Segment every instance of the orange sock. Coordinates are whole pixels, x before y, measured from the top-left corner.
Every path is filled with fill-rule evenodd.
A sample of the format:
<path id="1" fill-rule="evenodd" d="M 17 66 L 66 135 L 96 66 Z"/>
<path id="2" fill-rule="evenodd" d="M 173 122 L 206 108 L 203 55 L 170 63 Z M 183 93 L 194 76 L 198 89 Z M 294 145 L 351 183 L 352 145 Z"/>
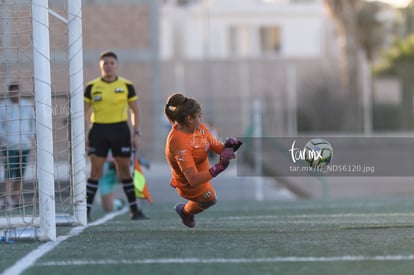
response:
<path id="1" fill-rule="evenodd" d="M 193 214 L 194 215 L 199 213 L 205 210 L 205 209 L 200 206 L 199 203 L 192 201 L 188 201 L 185 205 L 183 210 L 184 214 L 189 215 Z"/>

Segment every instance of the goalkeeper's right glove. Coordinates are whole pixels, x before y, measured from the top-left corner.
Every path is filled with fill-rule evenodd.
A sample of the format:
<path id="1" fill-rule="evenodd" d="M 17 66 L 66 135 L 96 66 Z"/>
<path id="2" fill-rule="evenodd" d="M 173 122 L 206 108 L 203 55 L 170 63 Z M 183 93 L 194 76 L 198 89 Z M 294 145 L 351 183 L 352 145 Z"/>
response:
<path id="1" fill-rule="evenodd" d="M 224 148 L 221 154 L 220 155 L 219 162 L 211 167 L 209 170 L 210 174 L 214 177 L 216 177 L 216 176 L 227 168 L 231 159 L 234 159 L 236 156 L 232 148 Z"/>

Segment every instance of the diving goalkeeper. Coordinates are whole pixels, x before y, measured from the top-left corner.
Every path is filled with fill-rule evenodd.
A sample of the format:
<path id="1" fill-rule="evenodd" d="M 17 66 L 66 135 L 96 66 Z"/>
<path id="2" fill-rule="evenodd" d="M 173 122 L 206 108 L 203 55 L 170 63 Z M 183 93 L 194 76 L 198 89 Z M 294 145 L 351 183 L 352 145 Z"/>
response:
<path id="1" fill-rule="evenodd" d="M 181 94 L 173 94 L 168 99 L 165 108 L 165 114 L 169 120 L 172 126 L 166 141 L 166 146 L 165 150 L 166 158 L 171 168 L 172 177 L 170 185 L 175 188 L 180 196 L 188 200 L 186 203 L 177 203 L 174 208 L 177 213 L 181 218 L 184 225 L 191 228 L 195 226 L 195 215 L 207 209 L 216 203 L 216 193 L 210 181 L 228 167 L 230 160 L 236 157 L 235 152 L 242 143 L 235 138 L 228 138 L 224 144 L 211 134 L 207 127 L 201 122 L 201 108 L 199 103 L 194 99 L 188 98 Z M 209 163 L 208 156 L 209 149 L 220 155 L 219 161 L 211 167 Z"/>

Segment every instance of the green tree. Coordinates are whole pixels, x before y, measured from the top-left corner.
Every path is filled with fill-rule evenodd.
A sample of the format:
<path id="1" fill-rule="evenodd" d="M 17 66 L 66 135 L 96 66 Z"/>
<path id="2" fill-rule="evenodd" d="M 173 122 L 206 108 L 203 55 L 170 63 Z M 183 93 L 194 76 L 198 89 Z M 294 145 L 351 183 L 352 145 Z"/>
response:
<path id="1" fill-rule="evenodd" d="M 384 22 L 380 22 L 380 15 L 386 8 L 385 4 L 378 2 L 370 2 L 358 0 L 351 0 L 347 1 L 337 0 L 323 0 L 324 5 L 327 12 L 334 21 L 340 42 L 340 54 L 341 78 L 343 82 L 344 88 L 348 93 L 351 105 L 349 109 L 350 113 L 350 121 L 357 122 L 354 129 L 358 130 L 362 129 L 362 110 L 360 107 L 360 98 L 362 94 L 362 88 L 359 84 L 362 82 L 367 83 L 365 92 L 372 94 L 372 84 L 371 70 L 372 64 L 379 50 L 384 45 L 384 39 L 387 35 L 384 28 Z M 366 116 L 367 112 L 371 114 L 371 103 L 364 106 L 367 110 L 364 114 L 365 122 L 367 122 Z M 371 123 L 365 123 L 364 127 L 372 128 Z M 366 62 L 367 66 L 361 67 L 362 62 Z M 369 131 L 372 129 L 364 129 Z M 362 70 L 369 70 L 367 72 Z"/>

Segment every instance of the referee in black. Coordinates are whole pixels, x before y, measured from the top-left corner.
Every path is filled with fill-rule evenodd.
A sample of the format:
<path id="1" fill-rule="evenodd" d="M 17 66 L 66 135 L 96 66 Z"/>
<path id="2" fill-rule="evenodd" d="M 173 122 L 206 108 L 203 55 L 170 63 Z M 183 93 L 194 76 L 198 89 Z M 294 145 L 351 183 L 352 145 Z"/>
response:
<path id="1" fill-rule="evenodd" d="M 117 55 L 113 52 L 105 52 L 101 54 L 99 64 L 101 76 L 87 83 L 84 93 L 85 117 L 85 129 L 90 129 L 86 139 L 86 147 L 90 160 L 90 173 L 87 183 L 87 213 L 88 221 L 91 221 L 90 214 L 96 192 L 98 188 L 98 181 L 102 175 L 103 167 L 105 160 L 110 149 L 115 161 L 117 173 L 123 185 L 123 189 L 126 195 L 130 209 L 132 220 L 147 219 L 138 207 L 132 176 L 130 168 L 132 148 L 137 148 L 140 134 L 139 127 L 139 111 L 137 102 L 138 98 L 133 85 L 130 81 L 117 75 L 118 60 Z M 128 110 L 132 111 L 132 124 L 133 130 L 131 131 L 128 124 Z"/>

